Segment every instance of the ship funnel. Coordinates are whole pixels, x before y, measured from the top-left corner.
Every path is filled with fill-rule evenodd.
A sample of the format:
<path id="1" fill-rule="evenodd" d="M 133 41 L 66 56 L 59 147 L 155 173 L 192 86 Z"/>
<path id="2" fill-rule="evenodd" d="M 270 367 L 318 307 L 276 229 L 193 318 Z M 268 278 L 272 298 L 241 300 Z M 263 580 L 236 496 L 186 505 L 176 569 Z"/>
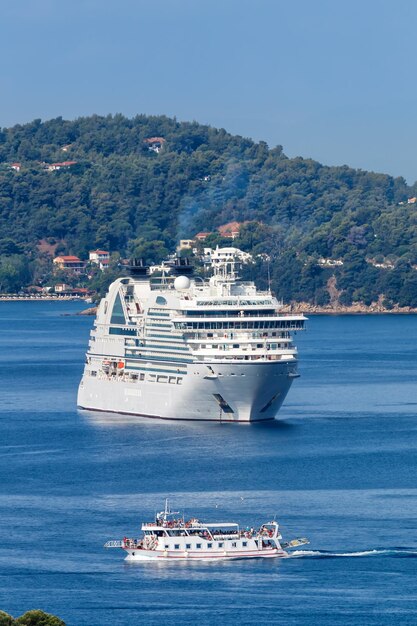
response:
<path id="1" fill-rule="evenodd" d="M 170 267 L 170 273 L 175 276 L 191 276 L 194 272 L 194 266 L 190 264 L 189 258 L 180 258 L 178 257 L 171 263 L 166 264 Z"/>
<path id="2" fill-rule="evenodd" d="M 145 265 L 144 260 L 135 258 L 131 259 L 129 264 L 127 267 L 129 274 L 133 277 L 137 279 L 146 279 L 149 274 L 149 266 Z"/>

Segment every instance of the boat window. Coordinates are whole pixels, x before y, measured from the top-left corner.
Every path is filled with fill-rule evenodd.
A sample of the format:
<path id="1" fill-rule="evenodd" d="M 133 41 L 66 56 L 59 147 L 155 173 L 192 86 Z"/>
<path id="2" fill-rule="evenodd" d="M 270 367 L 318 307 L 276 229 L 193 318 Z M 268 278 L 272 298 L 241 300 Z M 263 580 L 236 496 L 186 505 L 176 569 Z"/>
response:
<path id="1" fill-rule="evenodd" d="M 166 549 L 170 548 L 169 547 L 169 544 L 165 544 L 164 547 Z"/>
<path id="2" fill-rule="evenodd" d="M 179 385 L 182 384 L 182 378 L 178 378 L 177 380 L 177 384 Z"/>
<path id="3" fill-rule="evenodd" d="M 201 549 L 202 545 L 201 543 L 197 543 L 196 546 L 197 549 Z"/>
<path id="4" fill-rule="evenodd" d="M 232 542 L 232 547 L 237 547 L 237 542 Z"/>
<path id="5" fill-rule="evenodd" d="M 97 375 L 97 372 L 93 370 L 91 372 L 91 376 L 94 377 L 98 376 Z"/>
<path id="6" fill-rule="evenodd" d="M 186 548 L 187 550 L 191 549 L 191 545 L 189 542 L 187 545 L 186 543 Z"/>
<path id="7" fill-rule="evenodd" d="M 242 546 L 245 547 L 247 546 L 247 542 L 245 540 L 243 543 L 242 541 Z"/>
<path id="8" fill-rule="evenodd" d="M 124 315 L 123 308 L 120 296 L 120 294 L 118 293 L 114 302 L 112 311 L 110 324 L 125 324 L 126 320 Z"/>
<path id="9" fill-rule="evenodd" d="M 207 548 L 212 548 L 212 543 L 208 543 L 207 546 Z"/>
<path id="10" fill-rule="evenodd" d="M 141 373 L 139 376 L 140 380 L 143 381 L 145 377 L 144 373 Z"/>
<path id="11" fill-rule="evenodd" d="M 179 550 L 180 548 L 180 544 L 175 544 L 174 547 L 174 549 Z"/>
<path id="12" fill-rule="evenodd" d="M 219 542 L 218 545 L 219 548 L 221 548 L 225 545 L 224 544 L 223 542 Z"/>

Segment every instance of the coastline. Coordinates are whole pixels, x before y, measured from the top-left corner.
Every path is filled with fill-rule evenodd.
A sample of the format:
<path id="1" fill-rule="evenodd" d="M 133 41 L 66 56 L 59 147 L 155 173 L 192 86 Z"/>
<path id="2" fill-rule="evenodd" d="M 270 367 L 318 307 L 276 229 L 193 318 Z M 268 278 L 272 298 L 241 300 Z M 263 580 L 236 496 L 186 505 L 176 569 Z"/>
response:
<path id="1" fill-rule="evenodd" d="M 358 303 L 350 306 L 345 306 L 337 304 L 324 306 L 315 305 L 305 302 L 293 302 L 289 304 L 285 304 L 280 308 L 280 312 L 290 314 L 327 315 L 367 315 L 390 314 L 417 314 L 417 307 L 412 307 L 408 306 L 404 307 L 395 306 L 390 309 L 384 307 L 378 303 L 373 303 L 370 305 L 366 305 Z M 0 302 L 9 302 L 20 301 L 24 302 L 43 301 L 56 301 L 60 302 L 77 301 L 83 301 L 85 298 L 73 296 L 30 296 L 8 295 L 0 295 Z M 81 312 L 78 314 L 90 315 L 94 315 L 97 308 L 93 306 Z"/>
<path id="2" fill-rule="evenodd" d="M 386 308 L 379 304 L 375 303 L 370 305 L 356 304 L 349 306 L 338 305 L 320 306 L 309 304 L 310 303 L 292 303 L 284 306 L 279 310 L 284 313 L 304 314 L 313 315 L 370 315 L 393 314 L 417 314 L 417 308 L 408 306 L 404 307 L 395 306 L 390 309 Z"/>

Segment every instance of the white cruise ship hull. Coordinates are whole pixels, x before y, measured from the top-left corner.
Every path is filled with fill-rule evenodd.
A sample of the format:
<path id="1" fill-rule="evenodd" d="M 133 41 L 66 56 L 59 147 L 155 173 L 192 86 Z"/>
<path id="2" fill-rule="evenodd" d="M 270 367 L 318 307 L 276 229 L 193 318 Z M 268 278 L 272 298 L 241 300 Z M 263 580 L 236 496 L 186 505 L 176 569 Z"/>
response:
<path id="1" fill-rule="evenodd" d="M 78 395 L 78 406 L 82 409 L 111 412 L 156 418 L 205 421 L 250 422 L 270 420 L 274 419 L 296 375 L 296 361 L 291 359 L 287 361 L 267 361 L 247 364 L 237 363 L 215 363 L 215 377 L 211 375 L 206 364 L 193 363 L 189 365 L 187 375 L 183 377 L 181 385 L 154 381 L 127 380 L 122 376 L 94 378 L 85 373 L 80 385 Z"/>

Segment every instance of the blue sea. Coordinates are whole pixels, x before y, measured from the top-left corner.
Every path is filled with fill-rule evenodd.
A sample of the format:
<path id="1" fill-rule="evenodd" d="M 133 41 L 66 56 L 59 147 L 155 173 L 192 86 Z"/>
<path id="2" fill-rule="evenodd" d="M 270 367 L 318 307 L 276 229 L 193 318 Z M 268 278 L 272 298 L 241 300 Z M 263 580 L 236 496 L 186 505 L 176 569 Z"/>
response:
<path id="1" fill-rule="evenodd" d="M 295 625 L 412 625 L 417 624 L 417 317 L 412 315 L 350 316 L 311 316 L 306 333 L 297 333 L 301 378 L 295 381 L 276 422 L 256 425 L 167 422 L 78 412 L 75 403 L 92 317 L 76 316 L 83 303 L 35 302 L 0 303 L 0 356 L 1 378 L 0 437 L 0 608 L 17 616 L 34 607 L 58 615 L 70 626 L 272 624 Z M 277 515 L 285 539 L 307 535 L 312 542 L 287 559 L 125 564 L 122 550 L 103 550 L 105 540 L 137 535 L 140 524 L 161 509 L 165 496 L 184 514 L 212 521 L 236 521 L 253 527 Z"/>

